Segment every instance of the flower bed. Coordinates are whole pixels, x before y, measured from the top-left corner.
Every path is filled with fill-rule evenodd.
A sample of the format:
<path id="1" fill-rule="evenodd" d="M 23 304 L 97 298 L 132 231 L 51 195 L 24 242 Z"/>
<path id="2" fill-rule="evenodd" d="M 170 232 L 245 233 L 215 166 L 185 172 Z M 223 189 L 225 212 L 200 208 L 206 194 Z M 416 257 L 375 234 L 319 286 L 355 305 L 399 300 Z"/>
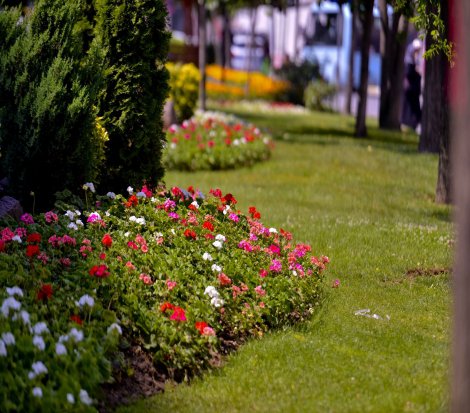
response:
<path id="1" fill-rule="evenodd" d="M 270 156 L 273 145 L 270 137 L 261 133 L 259 129 L 252 125 L 246 125 L 241 121 L 224 121 L 219 114 L 218 116 L 195 117 L 188 121 L 183 122 L 181 126 L 173 125 L 167 131 L 168 144 L 164 152 L 163 159 L 164 164 L 168 169 L 192 171 L 199 170 L 219 170 L 250 166 L 257 162 L 267 160 Z"/>
<path id="2" fill-rule="evenodd" d="M 125 376 L 131 365 L 124 357 L 125 351 L 135 345 L 152 356 L 156 369 L 167 377 L 182 380 L 209 366 L 228 342 L 250 336 L 261 336 L 267 329 L 302 319 L 314 311 L 321 297 L 322 272 L 328 262 L 328 257 L 314 257 L 309 245 L 293 243 L 291 234 L 281 229 L 264 227 L 257 209 L 252 206 L 246 216 L 236 209 L 236 199 L 230 194 L 223 195 L 220 190 L 211 190 L 207 197 L 189 187 L 187 191 L 175 188 L 170 191 L 162 189 L 153 195 L 145 186 L 141 191 L 126 198 L 110 193 L 105 197 L 96 196 L 96 210 L 82 213 L 72 208 L 66 211 L 52 211 L 35 216 L 24 214 L 20 223 L 11 222 L 0 231 L 1 322 L 0 327 L 0 385 L 3 390 L 0 406 L 2 412 L 94 411 L 97 399 L 101 398 L 99 384 Z M 93 185 L 87 184 L 87 200 L 95 196 Z"/>

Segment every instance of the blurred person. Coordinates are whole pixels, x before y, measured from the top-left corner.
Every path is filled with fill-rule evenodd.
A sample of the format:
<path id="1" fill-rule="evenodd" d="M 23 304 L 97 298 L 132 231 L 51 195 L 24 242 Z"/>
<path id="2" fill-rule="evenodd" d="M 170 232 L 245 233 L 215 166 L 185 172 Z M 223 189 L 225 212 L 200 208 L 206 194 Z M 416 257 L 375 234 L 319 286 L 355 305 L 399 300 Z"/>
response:
<path id="1" fill-rule="evenodd" d="M 404 95 L 401 120 L 401 123 L 415 130 L 419 129 L 421 121 L 422 113 L 420 100 L 421 90 L 421 79 L 422 77 L 420 72 L 421 66 L 420 64 L 422 52 L 422 41 L 416 38 L 408 46 L 405 55 L 405 68 L 404 91 Z"/>

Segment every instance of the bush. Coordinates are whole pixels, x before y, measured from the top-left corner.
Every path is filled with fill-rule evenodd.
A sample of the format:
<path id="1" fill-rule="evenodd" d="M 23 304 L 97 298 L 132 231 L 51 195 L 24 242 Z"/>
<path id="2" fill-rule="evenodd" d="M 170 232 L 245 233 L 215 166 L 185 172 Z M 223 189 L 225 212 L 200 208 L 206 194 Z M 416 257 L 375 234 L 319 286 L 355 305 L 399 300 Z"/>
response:
<path id="1" fill-rule="evenodd" d="M 305 91 L 304 96 L 305 106 L 310 110 L 327 111 L 332 109 L 330 104 L 331 100 L 335 95 L 337 90 L 335 86 L 330 84 L 323 80 L 317 80 L 319 81 L 310 82 Z"/>
<path id="2" fill-rule="evenodd" d="M 190 171 L 201 170 L 217 170 L 230 169 L 253 165 L 254 163 L 266 160 L 270 157 L 272 142 L 269 136 L 264 135 L 254 126 L 246 126 L 239 120 L 229 120 L 228 122 L 219 116 L 209 113 L 205 117 L 192 119 L 184 122 L 181 126 L 173 125 L 167 130 L 168 144 L 164 152 L 163 158 L 165 167 L 174 170 L 186 170 Z"/>
<path id="3" fill-rule="evenodd" d="M 9 178 L 12 193 L 24 201 L 32 190 L 36 195 L 37 204 L 51 204 L 53 193 L 66 187 L 78 190 L 80 183 L 98 177 L 104 144 L 96 130 L 96 108 L 92 105 L 96 100 L 102 75 L 100 65 L 101 53 L 95 42 L 85 44 L 85 28 L 81 23 L 85 17 L 82 10 L 83 2 L 41 0 L 35 3 L 34 12 L 20 20 L 20 12 L 16 9 L 5 9 L 0 14 L 0 149 L 1 153 L 0 164 L 1 174 Z"/>
<path id="4" fill-rule="evenodd" d="M 174 106 L 178 121 L 186 120 L 192 117 L 196 108 L 198 97 L 200 76 L 199 71 L 194 64 L 168 63 L 166 66 L 170 74 L 170 96 L 174 103 Z"/>
<path id="5" fill-rule="evenodd" d="M 298 105 L 302 105 L 304 102 L 304 91 L 310 82 L 315 79 L 321 79 L 320 70 L 320 66 L 315 62 L 304 61 L 299 64 L 292 62 L 285 63 L 281 68 L 276 71 L 276 75 L 280 78 L 290 83 L 290 87 L 280 93 L 276 96 L 279 100 L 289 102 Z"/>
<path id="6" fill-rule="evenodd" d="M 165 139 L 162 120 L 163 108 L 168 92 L 168 74 L 164 64 L 167 57 L 170 34 L 167 30 L 167 10 L 164 0 L 99 0 L 97 3 L 95 35 L 104 51 L 104 63 L 106 72 L 104 92 L 100 96 L 98 108 L 109 137 L 106 158 L 106 175 L 103 177 L 107 187 L 116 191 L 122 190 L 122 182 L 140 183 L 144 180 L 155 183 L 162 177 L 161 154 L 162 146 Z"/>
<path id="7" fill-rule="evenodd" d="M 126 198 L 110 193 L 104 197 L 95 197 L 93 184 L 86 184 L 87 201 L 97 205 L 97 209 L 81 213 L 74 208 L 32 216 L 24 214 L 19 225 L 12 222 L 0 230 L 0 285 L 1 317 L 0 330 L 0 383 L 3 389 L 0 405 L 1 412 L 93 411 L 92 400 L 100 396 L 96 383 L 107 380 L 113 364 L 116 377 L 127 374 L 120 351 L 130 346 L 139 346 L 151 354 L 158 370 L 178 380 L 190 376 L 210 365 L 211 357 L 222 349 L 226 340 L 237 340 L 250 335 L 258 336 L 268 329 L 308 317 L 320 303 L 323 270 L 328 261 L 327 257 L 314 257 L 308 244 L 295 244 L 289 232 L 264 226 L 256 207 L 250 207 L 248 216 L 236 209 L 236 198 L 213 189 L 206 198 L 192 188 L 166 190 L 160 187 L 155 195 L 145 187 Z"/>

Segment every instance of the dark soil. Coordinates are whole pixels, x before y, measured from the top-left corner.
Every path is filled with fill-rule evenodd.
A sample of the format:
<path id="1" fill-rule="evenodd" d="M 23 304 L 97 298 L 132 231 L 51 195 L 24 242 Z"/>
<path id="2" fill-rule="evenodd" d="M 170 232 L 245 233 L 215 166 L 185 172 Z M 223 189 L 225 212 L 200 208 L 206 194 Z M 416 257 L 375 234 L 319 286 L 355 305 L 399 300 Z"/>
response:
<path id="1" fill-rule="evenodd" d="M 452 270 L 451 268 L 413 268 L 415 269 L 411 269 L 406 272 L 407 277 L 411 278 L 424 277 L 429 277 L 441 275 L 445 274 L 449 274 L 453 271 Z"/>

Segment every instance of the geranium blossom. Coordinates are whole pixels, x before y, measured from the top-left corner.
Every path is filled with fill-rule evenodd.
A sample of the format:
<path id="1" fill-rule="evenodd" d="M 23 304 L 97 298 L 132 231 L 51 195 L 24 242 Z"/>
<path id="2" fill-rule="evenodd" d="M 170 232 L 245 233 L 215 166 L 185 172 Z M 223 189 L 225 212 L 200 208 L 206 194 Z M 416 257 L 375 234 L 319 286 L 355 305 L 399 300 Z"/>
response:
<path id="1" fill-rule="evenodd" d="M 32 380 L 39 375 L 48 373 L 48 369 L 42 361 L 37 361 L 32 364 L 31 370 L 28 374 L 28 379 Z"/>
<path id="2" fill-rule="evenodd" d="M 30 225 L 34 224 L 34 220 L 31 214 L 27 213 L 23 213 L 25 214 L 21 215 L 20 220 L 25 223 L 25 224 Z"/>
<path id="3" fill-rule="evenodd" d="M 202 257 L 204 259 L 202 260 L 208 261 L 212 261 L 213 259 L 213 257 L 207 252 L 205 252 Z"/>
<path id="4" fill-rule="evenodd" d="M 14 287 L 6 287 L 6 291 L 9 296 L 14 296 L 16 295 L 20 297 L 23 297 L 23 292 L 21 288 L 17 286 L 12 286 Z"/>
<path id="5" fill-rule="evenodd" d="M 232 281 L 226 274 L 222 273 L 221 272 L 218 276 L 219 281 L 222 286 L 230 285 Z"/>
<path id="6" fill-rule="evenodd" d="M 103 236 L 102 241 L 102 243 L 105 247 L 110 248 L 112 246 L 113 240 L 110 234 L 108 233 L 107 233 Z"/>
<path id="7" fill-rule="evenodd" d="M 20 310 L 22 304 L 13 297 L 11 296 L 4 300 L 1 307 L 1 311 L 4 316 L 4 317 L 8 317 L 10 310 L 14 310 L 16 311 Z"/>
<path id="8" fill-rule="evenodd" d="M 1 334 L 1 339 L 5 344 L 6 346 L 13 345 L 16 343 L 14 335 L 10 332 L 5 332 Z"/>
<path id="9" fill-rule="evenodd" d="M 92 276 L 99 278 L 105 278 L 109 276 L 111 274 L 110 273 L 107 266 L 103 264 L 99 265 L 96 265 L 92 267 L 89 271 L 89 274 Z"/>
<path id="10" fill-rule="evenodd" d="M 184 309 L 183 309 L 180 307 L 175 307 L 171 316 L 170 315 L 170 319 L 175 321 L 182 322 L 187 321 Z"/>
<path id="11" fill-rule="evenodd" d="M 91 308 L 93 307 L 95 303 L 94 298 L 87 294 L 85 294 L 77 301 L 75 302 L 78 307 L 82 308 L 85 306 L 87 306 Z"/>
<path id="12" fill-rule="evenodd" d="M 53 288 L 51 284 L 43 284 L 37 293 L 37 299 L 40 300 L 44 301 L 48 300 L 52 297 L 53 293 Z"/>
<path id="13" fill-rule="evenodd" d="M 275 259 L 271 261 L 271 264 L 269 269 L 273 272 L 281 272 L 282 270 L 282 263 L 278 260 Z"/>

